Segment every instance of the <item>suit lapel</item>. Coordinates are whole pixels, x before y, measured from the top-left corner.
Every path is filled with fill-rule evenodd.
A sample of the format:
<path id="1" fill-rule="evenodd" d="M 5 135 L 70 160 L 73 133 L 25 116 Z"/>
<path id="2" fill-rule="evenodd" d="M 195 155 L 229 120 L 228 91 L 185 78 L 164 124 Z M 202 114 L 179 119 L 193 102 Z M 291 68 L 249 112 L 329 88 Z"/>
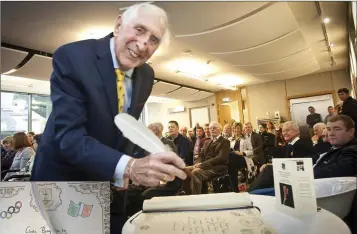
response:
<path id="1" fill-rule="evenodd" d="M 113 117 L 117 115 L 118 111 L 117 89 L 116 78 L 114 67 L 110 50 L 110 39 L 113 35 L 112 33 L 104 38 L 98 40 L 97 53 L 97 58 L 96 64 L 101 77 L 103 82 L 111 112 Z"/>

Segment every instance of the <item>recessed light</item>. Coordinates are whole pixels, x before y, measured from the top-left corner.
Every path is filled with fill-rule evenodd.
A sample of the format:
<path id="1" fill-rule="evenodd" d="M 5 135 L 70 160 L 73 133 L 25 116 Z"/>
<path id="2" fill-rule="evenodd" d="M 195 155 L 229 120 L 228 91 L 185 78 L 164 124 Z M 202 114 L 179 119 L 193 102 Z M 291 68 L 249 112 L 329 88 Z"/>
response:
<path id="1" fill-rule="evenodd" d="M 334 47 L 334 44 L 332 43 L 330 43 L 330 47 Z"/>
<path id="2" fill-rule="evenodd" d="M 329 23 L 330 21 L 331 20 L 327 17 L 326 16 L 323 20 L 324 23 Z"/>

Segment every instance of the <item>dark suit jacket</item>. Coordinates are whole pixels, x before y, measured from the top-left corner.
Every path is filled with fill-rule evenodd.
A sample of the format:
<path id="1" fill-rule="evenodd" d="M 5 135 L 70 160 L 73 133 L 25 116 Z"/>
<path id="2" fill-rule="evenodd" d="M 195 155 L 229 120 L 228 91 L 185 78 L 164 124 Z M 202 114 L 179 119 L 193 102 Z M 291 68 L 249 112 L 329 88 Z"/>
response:
<path id="1" fill-rule="evenodd" d="M 201 151 L 198 158 L 198 163 L 201 163 L 200 168 L 206 170 L 212 170 L 217 174 L 222 174 L 226 172 L 227 170 L 229 158 L 230 148 L 230 142 L 226 139 L 221 136 L 217 141 L 213 143 L 212 139 L 206 140 Z"/>
<path id="2" fill-rule="evenodd" d="M 185 161 L 186 165 L 192 165 L 193 156 L 192 155 L 193 153 L 191 143 L 189 139 L 179 133 L 178 135 L 173 141 L 176 147 L 178 155 Z M 168 139 L 171 140 L 171 138 Z"/>
<path id="3" fill-rule="evenodd" d="M 312 158 L 316 156 L 315 150 L 314 150 L 312 142 L 310 139 L 301 139 L 301 138 L 297 141 L 296 141 L 292 147 L 292 151 L 290 154 L 288 153 L 289 149 L 288 150 L 289 147 L 287 143 L 283 148 L 283 157 L 286 158 L 293 158 L 291 157 L 298 158 Z"/>
<path id="4" fill-rule="evenodd" d="M 357 176 L 357 143 L 356 139 L 351 140 L 346 146 L 331 150 L 322 157 L 316 164 L 314 168 L 315 179 L 322 178 L 353 176 Z"/>
<path id="5" fill-rule="evenodd" d="M 264 164 L 265 162 L 263 148 L 263 144 L 262 137 L 261 135 L 254 132 L 252 132 L 251 138 L 251 142 L 253 149 L 253 154 L 254 154 L 252 158 L 255 162 L 260 162 L 258 163 Z"/>
<path id="6" fill-rule="evenodd" d="M 110 48 L 110 38 L 114 35 L 110 33 L 107 37 L 97 40 L 88 40 L 71 43 L 60 47 L 53 55 L 53 72 L 50 79 L 51 90 L 52 112 L 47 122 L 39 148 L 35 158 L 31 179 L 35 181 L 107 181 L 112 180 L 117 164 L 123 153 L 130 155 L 134 147 L 122 134 L 114 124 L 114 118 L 118 113 L 118 103 L 116 78 Z M 134 69 L 132 78 L 133 82 L 133 89 L 130 107 L 127 113 L 138 119 L 151 92 L 154 78 L 154 71 L 149 65 L 145 64 Z"/>
<path id="7" fill-rule="evenodd" d="M 305 140 L 301 139 L 297 140 L 292 146 L 292 150 L 290 154 L 288 152 L 288 144 L 281 148 L 275 148 L 277 149 L 281 149 L 281 151 L 279 152 L 275 152 L 279 155 L 273 155 L 273 158 L 306 158 L 310 157 L 313 158 L 316 154 L 313 147 L 312 142 L 310 139 Z M 261 172 L 260 173 L 256 179 L 252 184 L 249 189 L 249 191 L 252 191 L 258 189 L 269 188 L 274 187 L 274 182 L 273 169 L 272 165 L 267 165 L 265 169 Z"/>
<path id="8" fill-rule="evenodd" d="M 350 97 L 343 102 L 341 114 L 346 115 L 352 118 L 355 123 L 357 124 L 357 100 L 352 98 L 353 97 Z M 355 131 L 355 137 L 357 137 L 357 131 Z"/>
<path id="9" fill-rule="evenodd" d="M 164 137 L 162 137 L 161 140 L 164 145 L 168 145 L 171 150 L 177 154 L 178 154 L 177 148 L 176 147 L 173 141 L 171 141 L 171 140 Z"/>

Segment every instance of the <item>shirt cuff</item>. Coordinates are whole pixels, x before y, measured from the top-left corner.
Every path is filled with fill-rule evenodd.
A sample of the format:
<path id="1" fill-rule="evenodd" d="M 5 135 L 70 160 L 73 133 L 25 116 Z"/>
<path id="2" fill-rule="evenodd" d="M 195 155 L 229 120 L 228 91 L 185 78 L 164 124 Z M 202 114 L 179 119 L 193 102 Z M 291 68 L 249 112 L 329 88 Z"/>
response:
<path id="1" fill-rule="evenodd" d="M 122 155 L 116 167 L 114 175 L 114 186 L 119 187 L 124 187 L 124 175 L 127 164 L 131 158 L 130 156 L 123 154 L 125 155 Z"/>

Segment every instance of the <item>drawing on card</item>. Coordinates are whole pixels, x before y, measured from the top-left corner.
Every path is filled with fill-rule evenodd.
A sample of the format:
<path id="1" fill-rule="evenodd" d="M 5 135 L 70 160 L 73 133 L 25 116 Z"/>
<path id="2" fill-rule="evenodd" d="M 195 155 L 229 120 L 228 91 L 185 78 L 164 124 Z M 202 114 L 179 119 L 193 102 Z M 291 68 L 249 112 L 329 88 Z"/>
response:
<path id="1" fill-rule="evenodd" d="M 93 205 L 88 205 L 81 202 L 80 202 L 77 204 L 75 203 L 71 200 L 69 205 L 67 213 L 69 216 L 76 217 L 80 216 L 84 218 L 89 217 L 91 214 L 93 207 Z"/>
<path id="2" fill-rule="evenodd" d="M 14 215 L 19 213 L 22 207 L 22 202 L 20 201 L 16 201 L 18 202 L 15 202 L 14 206 L 10 206 L 5 210 L 0 212 L 0 220 L 3 219 L 11 219 L 13 216 Z"/>
<path id="3" fill-rule="evenodd" d="M 15 186 L 13 187 L 1 187 L 0 190 L 0 197 L 3 198 L 10 198 L 15 196 L 18 195 L 19 191 L 22 190 L 24 191 L 24 186 L 20 187 Z"/>
<path id="4" fill-rule="evenodd" d="M 55 211 L 61 204 L 62 206 L 62 189 L 55 184 L 57 183 L 43 183 L 45 184 L 40 183 L 36 183 L 42 202 L 46 211 Z M 30 194 L 30 207 L 32 207 L 36 212 L 40 212 L 37 206 L 35 204 L 37 203 L 33 200 L 35 199 L 31 191 Z"/>

